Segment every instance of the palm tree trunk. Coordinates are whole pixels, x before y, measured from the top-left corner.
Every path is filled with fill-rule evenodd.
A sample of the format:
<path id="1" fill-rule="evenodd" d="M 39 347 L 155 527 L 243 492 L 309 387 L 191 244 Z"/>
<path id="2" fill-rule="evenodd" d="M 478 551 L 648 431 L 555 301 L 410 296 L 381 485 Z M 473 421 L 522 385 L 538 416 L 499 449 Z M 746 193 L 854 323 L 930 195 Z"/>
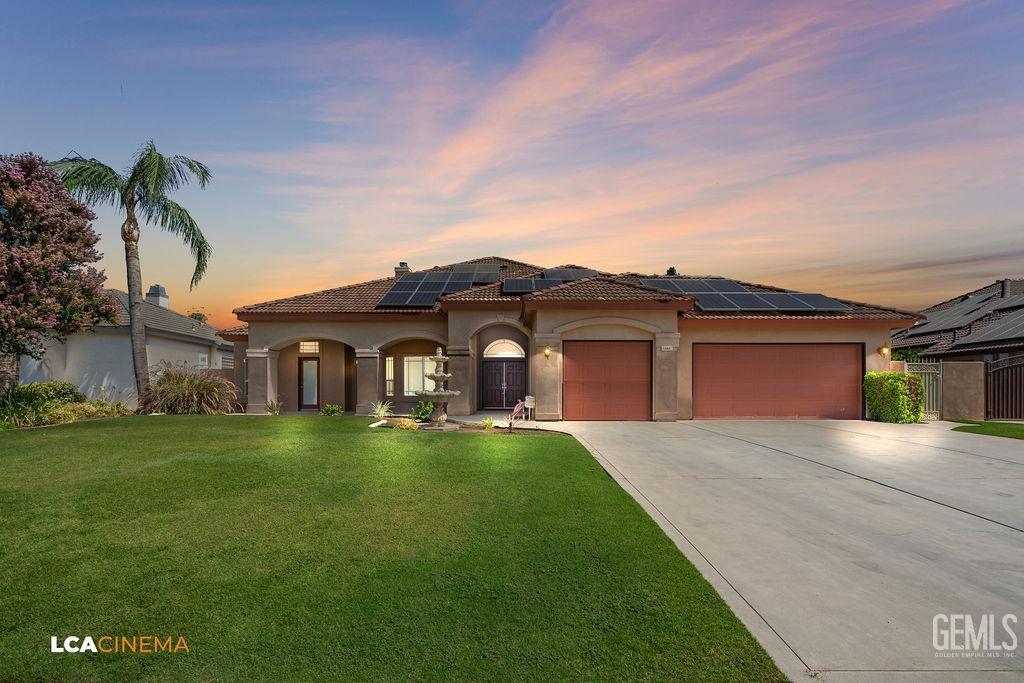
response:
<path id="1" fill-rule="evenodd" d="M 134 370 L 139 409 L 144 411 L 148 406 L 149 384 L 149 370 L 146 346 L 145 327 L 142 308 L 143 300 L 141 270 L 138 248 L 139 230 L 134 214 L 134 207 L 128 207 L 126 219 L 122 227 L 122 238 L 125 244 L 125 249 L 129 305 L 130 330 Z"/>

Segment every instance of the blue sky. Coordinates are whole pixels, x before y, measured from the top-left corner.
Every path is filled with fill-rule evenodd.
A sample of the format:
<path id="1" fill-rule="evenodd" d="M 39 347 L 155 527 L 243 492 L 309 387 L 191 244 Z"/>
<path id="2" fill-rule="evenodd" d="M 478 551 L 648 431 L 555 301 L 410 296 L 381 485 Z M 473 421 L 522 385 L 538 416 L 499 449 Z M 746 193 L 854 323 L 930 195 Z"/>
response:
<path id="1" fill-rule="evenodd" d="M 0 32 L 7 56 L 3 79 L 8 105 L 0 110 L 0 150 L 58 157 L 73 149 L 120 167 L 150 137 L 165 152 L 192 155 L 213 167 L 216 181 L 206 190 L 180 193 L 216 248 L 208 277 L 190 293 L 188 253 L 167 236 L 148 231 L 142 241 L 144 281 L 166 284 L 178 309 L 199 306 L 227 325 L 233 306 L 379 276 L 401 258 L 418 268 L 494 252 L 545 265 L 574 262 L 610 270 L 656 271 L 675 264 L 682 272 L 719 274 L 913 308 L 1022 270 L 1024 62 L 1024 4 L 922 0 L 910 2 L 432 3 L 19 3 L 6 8 Z M 124 287 L 117 217 L 103 210 L 97 222 L 111 285 Z"/>

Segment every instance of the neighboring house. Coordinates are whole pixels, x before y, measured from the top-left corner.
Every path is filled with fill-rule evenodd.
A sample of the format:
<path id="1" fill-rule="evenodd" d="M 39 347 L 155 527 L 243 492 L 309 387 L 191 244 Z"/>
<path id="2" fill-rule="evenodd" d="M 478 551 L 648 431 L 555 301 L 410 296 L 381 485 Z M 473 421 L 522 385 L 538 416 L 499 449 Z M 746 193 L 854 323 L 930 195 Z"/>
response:
<path id="1" fill-rule="evenodd" d="M 136 403 L 134 371 L 129 328 L 128 294 L 117 290 L 108 290 L 115 296 L 117 320 L 112 324 L 102 324 L 88 331 L 73 334 L 64 343 L 50 342 L 41 361 L 22 356 L 21 361 L 21 383 L 45 380 L 63 380 L 76 384 L 88 397 L 104 397 L 110 400 L 122 400 L 134 407 Z M 219 337 L 216 329 L 170 309 L 167 293 L 161 285 L 153 285 L 146 295 L 142 307 L 145 324 L 148 360 L 151 370 L 166 364 L 185 364 L 199 368 L 231 369 L 234 357 L 232 345 Z"/>
<path id="2" fill-rule="evenodd" d="M 920 312 L 926 317 L 911 328 L 893 333 L 892 344 L 893 349 L 911 349 L 919 351 L 923 359 L 970 360 L 994 361 L 1024 354 L 1024 279 L 1004 279 L 927 308 Z"/>
<path id="3" fill-rule="evenodd" d="M 237 308 L 236 316 L 248 325 L 223 332 L 236 346 L 236 381 L 247 395 L 249 413 L 265 413 L 269 402 L 278 402 L 284 411 L 313 410 L 329 402 L 365 415 L 376 400 L 394 400 L 398 411 L 406 411 L 417 402 L 416 391 L 433 385 L 423 376 L 434 369 L 428 358 L 439 345 L 450 358 L 451 387 L 462 392 L 448 407 L 452 415 L 468 415 L 484 409 L 508 409 L 527 394 L 535 395 L 537 419 L 673 420 L 700 417 L 828 417 L 857 419 L 863 416 L 862 380 L 865 370 L 889 369 L 888 346 L 891 330 L 912 326 L 920 317 L 913 313 L 714 277 L 698 278 L 603 273 L 575 266 L 546 268 L 499 257 L 487 257 L 412 273 L 404 262 L 387 278 Z"/>

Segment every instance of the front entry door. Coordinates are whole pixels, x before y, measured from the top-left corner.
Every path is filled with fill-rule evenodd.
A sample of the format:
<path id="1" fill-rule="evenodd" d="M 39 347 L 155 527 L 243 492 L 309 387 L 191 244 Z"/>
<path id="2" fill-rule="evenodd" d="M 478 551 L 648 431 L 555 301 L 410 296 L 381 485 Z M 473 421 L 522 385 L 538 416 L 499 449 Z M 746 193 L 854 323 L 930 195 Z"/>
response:
<path id="1" fill-rule="evenodd" d="M 298 403 L 300 409 L 319 409 L 319 358 L 299 358 L 299 398 Z"/>
<path id="2" fill-rule="evenodd" d="M 484 409 L 511 408 L 515 406 L 516 402 L 525 398 L 526 384 L 526 365 L 525 360 L 484 360 L 483 364 L 482 401 Z"/>

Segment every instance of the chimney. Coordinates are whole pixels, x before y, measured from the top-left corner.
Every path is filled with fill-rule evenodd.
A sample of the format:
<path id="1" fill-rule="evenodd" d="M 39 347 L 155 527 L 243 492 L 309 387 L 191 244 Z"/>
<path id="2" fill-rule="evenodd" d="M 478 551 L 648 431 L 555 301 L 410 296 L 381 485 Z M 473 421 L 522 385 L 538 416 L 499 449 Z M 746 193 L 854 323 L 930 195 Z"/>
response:
<path id="1" fill-rule="evenodd" d="M 1010 293 L 1010 279 L 1002 279 L 1001 284 L 1000 297 L 1005 298 L 1009 297 Z"/>
<path id="2" fill-rule="evenodd" d="M 162 285 L 154 284 L 149 289 L 145 296 L 145 300 L 150 303 L 160 306 L 164 308 L 169 308 L 169 299 L 166 291 Z"/>
<path id="3" fill-rule="evenodd" d="M 405 274 L 411 272 L 410 268 L 407 262 L 402 261 L 394 268 L 395 277 L 400 277 Z"/>

